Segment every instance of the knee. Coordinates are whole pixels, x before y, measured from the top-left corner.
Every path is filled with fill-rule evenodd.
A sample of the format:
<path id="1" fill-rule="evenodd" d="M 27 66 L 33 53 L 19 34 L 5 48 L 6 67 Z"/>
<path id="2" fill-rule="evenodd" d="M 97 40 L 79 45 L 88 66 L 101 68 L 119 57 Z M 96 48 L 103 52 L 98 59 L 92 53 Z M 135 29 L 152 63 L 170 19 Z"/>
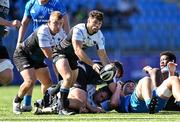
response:
<path id="1" fill-rule="evenodd" d="M 172 79 L 169 81 L 173 82 L 177 82 L 180 83 L 180 81 L 179 77 L 175 76 L 171 76 L 170 78 Z"/>
<path id="2" fill-rule="evenodd" d="M 5 73 L 6 74 L 1 75 L 0 79 L 0 83 L 4 85 L 7 85 L 11 83 L 13 79 L 13 75 L 12 71 L 9 71 Z"/>
<path id="3" fill-rule="evenodd" d="M 63 80 L 64 81 L 68 83 L 69 84 L 71 84 L 73 81 L 72 82 L 73 78 L 72 73 L 68 73 L 64 75 Z"/>
<path id="4" fill-rule="evenodd" d="M 34 84 L 35 81 L 31 79 L 26 80 L 24 82 L 26 87 L 31 88 L 35 85 Z"/>
<path id="5" fill-rule="evenodd" d="M 9 78 L 5 78 L 0 81 L 1 84 L 3 85 L 7 85 L 11 83 L 12 82 L 12 78 L 8 77 Z"/>
<path id="6" fill-rule="evenodd" d="M 11 83 L 13 79 L 13 77 L 9 76 L 11 77 L 7 77 L 5 80 L 4 78 L 3 85 L 7 85 Z"/>
<path id="7" fill-rule="evenodd" d="M 140 80 L 140 82 L 145 83 L 149 82 L 150 80 L 151 82 L 151 78 L 147 76 L 146 76 Z"/>
<path id="8" fill-rule="evenodd" d="M 41 85 L 41 86 L 44 90 L 45 91 L 50 87 L 52 86 L 52 81 L 48 81 L 44 84 L 43 82 Z"/>

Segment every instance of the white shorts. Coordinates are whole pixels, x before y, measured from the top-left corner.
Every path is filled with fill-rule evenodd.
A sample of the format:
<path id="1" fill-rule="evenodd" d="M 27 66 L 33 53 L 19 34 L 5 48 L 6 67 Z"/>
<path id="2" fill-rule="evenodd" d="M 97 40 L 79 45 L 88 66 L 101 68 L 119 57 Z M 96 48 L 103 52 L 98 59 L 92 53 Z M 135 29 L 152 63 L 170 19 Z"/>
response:
<path id="1" fill-rule="evenodd" d="M 8 59 L 4 60 L 4 61 L 0 63 L 0 72 L 1 72 L 7 69 L 11 69 L 11 71 L 14 67 L 10 60 Z"/>
<path id="2" fill-rule="evenodd" d="M 165 97 L 170 98 L 168 97 L 172 96 L 172 94 L 171 90 L 170 90 L 165 86 L 163 87 L 158 87 L 156 90 L 157 95 L 159 96 L 163 95 Z"/>

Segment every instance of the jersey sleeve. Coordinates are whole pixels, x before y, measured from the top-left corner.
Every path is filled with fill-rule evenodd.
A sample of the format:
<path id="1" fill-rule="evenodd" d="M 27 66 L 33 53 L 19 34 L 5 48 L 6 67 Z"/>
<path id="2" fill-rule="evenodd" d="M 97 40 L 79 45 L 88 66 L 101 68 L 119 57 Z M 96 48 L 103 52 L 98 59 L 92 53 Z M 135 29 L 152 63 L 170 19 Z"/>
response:
<path id="1" fill-rule="evenodd" d="M 110 111 L 110 100 L 105 100 L 107 101 L 103 101 L 101 104 L 101 107 L 106 111 Z"/>
<path id="2" fill-rule="evenodd" d="M 33 4 L 33 0 L 29 0 L 26 4 L 24 14 L 24 16 L 31 18 L 30 11 Z"/>
<path id="3" fill-rule="evenodd" d="M 83 40 L 83 33 L 79 28 L 75 27 L 73 29 L 72 40 L 84 41 Z"/>
<path id="4" fill-rule="evenodd" d="M 102 33 L 100 31 L 99 39 L 98 37 L 97 44 L 97 48 L 98 50 L 103 49 L 105 49 L 105 39 Z"/>
<path id="5" fill-rule="evenodd" d="M 51 47 L 51 34 L 50 36 L 48 28 L 46 28 L 40 27 L 37 33 L 37 35 L 39 43 L 39 47 L 43 48 L 44 47 Z"/>

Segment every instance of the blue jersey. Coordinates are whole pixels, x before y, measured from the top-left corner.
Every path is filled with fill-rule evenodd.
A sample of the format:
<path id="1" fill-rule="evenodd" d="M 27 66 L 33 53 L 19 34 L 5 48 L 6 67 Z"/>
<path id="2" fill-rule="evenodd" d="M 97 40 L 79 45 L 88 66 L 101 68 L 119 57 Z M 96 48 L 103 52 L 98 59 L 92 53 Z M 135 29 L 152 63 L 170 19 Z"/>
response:
<path id="1" fill-rule="evenodd" d="M 46 4 L 42 5 L 37 1 L 39 0 L 29 0 L 26 5 L 25 8 L 24 16 L 28 16 L 27 17 L 32 19 L 33 21 L 33 30 L 34 30 L 40 26 L 41 25 L 48 22 L 49 17 L 52 11 L 60 11 L 64 17 L 65 13 L 66 15 L 66 9 L 63 3 L 61 2 L 63 1 L 57 0 L 48 0 L 48 2 Z"/>
<path id="2" fill-rule="evenodd" d="M 140 100 L 137 96 L 136 93 L 136 89 L 132 94 L 132 95 L 121 96 L 119 100 L 118 107 L 116 109 L 117 112 L 121 112 L 126 113 L 126 112 L 135 113 L 145 113 L 149 112 L 149 109 L 148 109 L 144 100 Z M 157 97 L 158 101 L 158 103 L 155 109 L 156 112 L 158 112 L 162 110 L 166 105 L 168 100 L 160 98 L 157 94 L 155 89 L 154 91 L 153 89 L 153 95 L 151 96 L 156 97 Z M 102 108 L 107 111 L 110 111 L 110 101 L 107 100 L 102 103 L 101 104 Z"/>
<path id="3" fill-rule="evenodd" d="M 129 112 L 129 107 L 131 95 L 126 95 L 128 96 L 120 96 L 118 103 L 118 106 L 115 110 L 120 113 L 125 113 Z M 110 107 L 110 100 L 107 100 L 101 103 L 101 107 L 106 111 L 111 111 L 112 109 Z"/>
<path id="4" fill-rule="evenodd" d="M 119 101 L 118 104 L 118 108 L 115 110 L 118 112 L 124 112 L 122 113 L 131 112 L 129 110 L 129 106 L 131 97 L 131 93 L 130 95 L 122 96 L 121 96 Z"/>

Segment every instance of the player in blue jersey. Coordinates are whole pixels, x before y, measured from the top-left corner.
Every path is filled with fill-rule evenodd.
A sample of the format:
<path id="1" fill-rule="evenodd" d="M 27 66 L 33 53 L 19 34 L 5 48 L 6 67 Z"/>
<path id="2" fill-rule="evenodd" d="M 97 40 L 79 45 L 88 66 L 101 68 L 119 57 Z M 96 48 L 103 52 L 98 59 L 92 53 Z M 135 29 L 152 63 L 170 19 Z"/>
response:
<path id="1" fill-rule="evenodd" d="M 53 11 L 50 16 L 48 23 L 42 25 L 38 28 L 22 43 L 17 47 L 15 51 L 13 56 L 14 62 L 24 81 L 21 85 L 17 95 L 14 100 L 13 103 L 13 112 L 16 114 L 21 114 L 21 100 L 22 102 L 24 96 L 28 91 L 34 84 L 37 79 L 41 82 L 41 90 L 44 94 L 48 87 L 49 87 L 53 84 L 52 83 L 47 65 L 44 63 L 44 59 L 47 58 L 51 60 L 52 58 L 52 49 L 59 41 L 63 39 L 66 35 L 63 29 L 62 30 L 63 22 L 64 22 L 63 17 L 59 11 Z"/>
<path id="2" fill-rule="evenodd" d="M 114 109 L 115 109 L 119 112 L 125 112 L 140 113 L 144 113 L 148 112 L 151 114 L 155 113 L 160 111 L 165 107 L 168 100 L 171 96 L 172 95 L 175 97 L 177 106 L 178 105 L 180 105 L 180 94 L 179 96 L 180 88 L 180 81 L 178 77 L 176 76 L 171 76 L 164 80 L 162 84 L 155 89 L 153 89 L 153 86 L 152 81 L 150 77 L 145 77 L 140 80 L 137 85 L 133 93 L 129 95 L 119 95 L 119 92 L 122 92 L 121 86 L 117 87 L 116 90 L 115 94 L 112 95 L 111 100 L 102 102 L 101 104 L 103 106 L 101 107 L 108 111 Z"/>
<path id="3" fill-rule="evenodd" d="M 21 24 L 22 22 L 22 25 L 19 31 L 19 33 L 17 45 L 22 42 L 28 25 L 30 22 L 31 19 L 33 23 L 33 31 L 41 25 L 48 22 L 49 17 L 51 12 L 54 11 L 60 11 L 62 13 L 64 21 L 63 29 L 64 29 L 66 33 L 68 33 L 70 28 L 69 26 L 69 22 L 67 12 L 65 7 L 61 0 L 29 0 L 26 5 L 24 14 Z"/>
<path id="4" fill-rule="evenodd" d="M 158 68 L 153 68 L 149 66 L 145 67 L 145 69 L 147 69 L 146 73 L 151 74 L 148 71 L 148 69 L 152 69 L 155 70 L 156 77 L 155 77 L 153 81 L 153 85 L 156 87 L 160 85 L 163 81 L 164 80 L 170 76 L 179 76 L 178 72 L 176 70 L 176 65 L 177 67 L 176 60 L 176 56 L 173 52 L 169 51 L 164 51 L 160 53 L 160 69 Z M 179 106 L 175 104 L 175 98 L 172 96 L 171 96 L 165 108 L 165 110 L 177 110 L 177 112 L 180 108 Z M 155 80 L 157 78 L 160 80 Z"/>
<path id="5" fill-rule="evenodd" d="M 6 26 L 13 27 L 17 27 L 18 29 L 21 25 L 20 21 L 16 20 L 10 21 L 6 20 L 7 15 L 8 17 L 9 10 L 10 5 L 9 0 L 1 0 L 0 5 L 0 11 L 1 9 L 0 14 L 0 84 L 1 84 L 5 85 L 10 83 L 12 81 L 13 77 L 13 65 L 10 60 L 9 57 L 8 52 L 5 46 L 3 46 L 3 37 L 5 37 L 7 35 L 8 31 L 6 30 Z"/>
<path id="6" fill-rule="evenodd" d="M 22 25 L 20 29 L 19 28 L 19 32 L 17 46 L 23 41 L 24 36 L 27 29 L 28 25 L 32 19 L 33 27 L 33 31 L 41 25 L 48 22 L 49 17 L 51 12 L 54 11 L 60 11 L 62 13 L 64 21 L 63 29 L 64 29 L 66 33 L 68 33 L 70 28 L 69 26 L 69 22 L 67 12 L 65 7 L 61 0 L 29 0 L 26 5 L 24 14 L 21 24 L 22 22 Z M 24 98 L 24 102 L 23 109 L 25 111 L 31 111 L 32 107 L 31 105 L 31 101 L 32 91 L 33 87 L 32 87 Z"/>

